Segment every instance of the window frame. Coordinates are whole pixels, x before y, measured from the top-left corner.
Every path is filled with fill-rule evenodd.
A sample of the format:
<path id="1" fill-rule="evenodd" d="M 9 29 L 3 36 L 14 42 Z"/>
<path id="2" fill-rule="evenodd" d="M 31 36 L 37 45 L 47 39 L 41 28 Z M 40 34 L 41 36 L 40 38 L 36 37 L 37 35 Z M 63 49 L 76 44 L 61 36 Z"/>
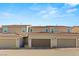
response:
<path id="1" fill-rule="evenodd" d="M 7 33 L 8 31 L 8 27 L 7 26 L 3 26 L 2 28 L 2 32 Z"/>

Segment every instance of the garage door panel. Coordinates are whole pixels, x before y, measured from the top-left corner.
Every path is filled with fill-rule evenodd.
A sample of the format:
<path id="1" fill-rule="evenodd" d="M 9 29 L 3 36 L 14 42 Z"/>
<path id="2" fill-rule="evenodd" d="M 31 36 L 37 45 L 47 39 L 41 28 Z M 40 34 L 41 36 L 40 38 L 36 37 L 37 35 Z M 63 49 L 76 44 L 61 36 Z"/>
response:
<path id="1" fill-rule="evenodd" d="M 74 39 L 58 39 L 57 42 L 57 47 L 60 48 L 72 48 L 76 47 L 76 40 Z"/>
<path id="2" fill-rule="evenodd" d="M 50 46 L 50 39 L 32 39 L 32 47 L 45 48 L 47 47 L 48 49 Z"/>
<path id="3" fill-rule="evenodd" d="M 0 48 L 15 48 L 16 46 L 16 40 L 12 39 L 0 39 Z"/>

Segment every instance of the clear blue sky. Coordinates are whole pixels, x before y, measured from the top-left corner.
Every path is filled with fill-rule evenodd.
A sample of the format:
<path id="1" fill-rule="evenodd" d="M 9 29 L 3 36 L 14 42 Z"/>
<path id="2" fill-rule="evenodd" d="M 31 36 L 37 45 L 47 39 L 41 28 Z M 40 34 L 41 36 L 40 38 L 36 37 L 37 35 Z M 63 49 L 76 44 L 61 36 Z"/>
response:
<path id="1" fill-rule="evenodd" d="M 25 24 L 40 25 L 63 25 L 72 26 L 77 25 L 78 27 L 79 23 L 79 4 L 71 3 L 55 3 L 49 4 L 51 3 L 46 3 L 40 4 L 42 3 L 38 4 L 40 3 L 22 3 L 24 4 L 21 3 L 17 4 L 19 3 L 14 4 L 16 3 L 11 3 L 7 4 L 9 3 L 6 4 L 0 3 L 0 24 Z"/>

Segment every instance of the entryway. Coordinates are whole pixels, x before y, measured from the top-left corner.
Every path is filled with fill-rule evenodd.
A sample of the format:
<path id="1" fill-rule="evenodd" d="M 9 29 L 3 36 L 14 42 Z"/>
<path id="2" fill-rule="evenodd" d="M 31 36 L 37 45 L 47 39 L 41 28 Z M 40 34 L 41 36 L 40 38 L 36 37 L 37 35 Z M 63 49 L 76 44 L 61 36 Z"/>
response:
<path id="1" fill-rule="evenodd" d="M 26 46 L 24 45 L 28 45 L 28 37 L 22 37 L 22 40 L 20 42 L 20 47 L 23 48 Z"/>

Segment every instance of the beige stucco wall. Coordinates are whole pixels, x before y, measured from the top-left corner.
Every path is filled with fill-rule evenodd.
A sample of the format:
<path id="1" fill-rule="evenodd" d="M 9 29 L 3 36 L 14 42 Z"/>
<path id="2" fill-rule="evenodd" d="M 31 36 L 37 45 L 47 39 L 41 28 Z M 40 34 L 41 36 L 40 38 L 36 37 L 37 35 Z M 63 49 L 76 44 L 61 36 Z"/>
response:
<path id="1" fill-rule="evenodd" d="M 30 33 L 28 34 L 29 36 L 28 37 L 32 39 L 51 39 L 51 37 L 50 33 Z"/>
<path id="2" fill-rule="evenodd" d="M 54 29 L 58 31 L 59 32 L 67 32 L 67 27 L 65 26 L 33 26 L 29 28 L 33 29 L 32 30 L 32 32 L 44 32 L 46 27 L 47 28 L 48 28 L 51 33 L 52 28 L 53 29 Z"/>
<path id="3" fill-rule="evenodd" d="M 31 49 L 31 40 L 34 39 L 51 39 L 50 45 L 51 43 L 51 48 L 56 47 L 57 47 L 57 40 L 60 39 L 72 39 L 76 40 L 77 39 L 76 43 L 76 47 L 79 47 L 79 41 L 77 37 L 79 37 L 79 34 L 67 33 L 60 33 L 62 34 L 58 33 L 30 33 L 28 37 L 29 46 Z"/>
<path id="4" fill-rule="evenodd" d="M 79 37 L 79 34 L 67 33 L 52 33 L 52 37 L 57 37 L 58 39 L 62 38 L 63 40 L 63 38 L 70 39 L 76 39 L 76 37 Z"/>
<path id="5" fill-rule="evenodd" d="M 62 40 L 66 39 L 64 40 L 69 39 L 69 40 L 72 39 L 76 40 L 76 38 L 78 35 L 77 36 L 72 34 L 68 34 L 64 33 L 66 34 L 62 33 L 64 34 L 56 33 L 54 34 L 53 32 L 51 35 L 53 40 L 52 41 L 52 47 L 57 47 L 57 43 L 58 45 L 57 41 L 60 39 Z"/>
<path id="6" fill-rule="evenodd" d="M 50 42 L 51 48 L 57 47 L 57 39 L 54 37 L 52 37 L 51 33 L 29 33 L 28 40 L 30 49 L 31 47 L 31 40 L 34 39 L 41 39 L 39 40 L 46 39 L 50 39 Z"/>
<path id="7" fill-rule="evenodd" d="M 37 27 L 33 26 L 29 29 L 32 29 L 32 32 L 43 32 L 45 29 L 45 27 L 37 26 L 39 27 L 35 26 Z"/>
<path id="8" fill-rule="evenodd" d="M 50 32 L 52 28 L 53 29 L 57 30 L 57 32 L 67 32 L 67 27 L 65 26 L 49 26 Z"/>
<path id="9" fill-rule="evenodd" d="M 20 48 L 20 41 L 22 40 L 19 36 L 16 40 L 16 48 Z"/>
<path id="10" fill-rule="evenodd" d="M 22 33 L 22 32 L 21 28 L 9 28 L 9 30 L 8 31 L 12 33 Z"/>
<path id="11" fill-rule="evenodd" d="M 68 40 L 72 39 L 76 40 L 76 47 L 79 48 L 79 34 L 68 34 L 64 33 L 66 34 L 62 33 L 64 34 L 52 34 L 52 37 L 56 37 L 57 41 L 59 39 L 70 39 Z M 55 40 L 54 42 L 56 42 Z"/>
<path id="12" fill-rule="evenodd" d="M 20 48 L 20 39 L 19 38 L 21 37 L 14 34 L 6 34 L 0 33 L 0 48 Z"/>
<path id="13" fill-rule="evenodd" d="M 76 39 L 76 48 L 79 48 L 79 37 L 77 38 Z"/>
<path id="14" fill-rule="evenodd" d="M 72 32 L 75 33 L 79 33 L 79 26 L 75 27 L 77 26 L 73 27 L 72 28 Z"/>
<path id="15" fill-rule="evenodd" d="M 33 40 L 29 38 L 28 41 L 28 45 L 30 49 L 32 46 L 31 42 L 33 41 L 30 40 Z"/>
<path id="16" fill-rule="evenodd" d="M 57 46 L 57 40 L 58 39 L 54 38 L 52 39 L 51 40 L 51 48 L 56 48 Z"/>
<path id="17" fill-rule="evenodd" d="M 28 40 L 29 43 L 28 44 L 30 49 L 32 47 L 32 43 L 31 45 L 32 39 L 39 39 L 41 39 L 39 40 L 46 39 L 51 39 L 51 37 L 50 33 L 29 33 Z"/>
<path id="18" fill-rule="evenodd" d="M 23 34 L 23 35 L 28 32 L 28 28 L 32 25 L 4 25 L 2 26 L 2 30 L 4 26 L 5 27 L 6 26 L 8 29 L 8 33 L 12 33 Z M 23 32 L 23 30 L 24 29 L 27 31 Z"/>
<path id="19" fill-rule="evenodd" d="M 71 28 L 72 32 L 75 33 L 79 33 L 79 26 L 67 27 L 69 26 L 47 26 L 48 30 L 49 28 L 50 32 L 52 28 L 53 30 L 53 28 L 57 30 L 59 31 L 57 32 L 68 32 L 67 29 L 70 28 Z M 34 32 L 41 32 L 47 27 L 46 26 L 33 26 L 31 27 L 33 31 Z"/>

